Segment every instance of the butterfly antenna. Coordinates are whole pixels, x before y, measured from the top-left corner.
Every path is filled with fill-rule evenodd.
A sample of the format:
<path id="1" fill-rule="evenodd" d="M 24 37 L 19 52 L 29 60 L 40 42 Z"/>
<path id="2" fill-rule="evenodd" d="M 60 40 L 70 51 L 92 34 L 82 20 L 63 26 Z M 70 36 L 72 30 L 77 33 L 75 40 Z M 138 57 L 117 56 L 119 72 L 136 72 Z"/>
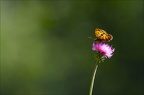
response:
<path id="1" fill-rule="evenodd" d="M 93 39 L 92 37 L 88 37 L 88 38 Z"/>

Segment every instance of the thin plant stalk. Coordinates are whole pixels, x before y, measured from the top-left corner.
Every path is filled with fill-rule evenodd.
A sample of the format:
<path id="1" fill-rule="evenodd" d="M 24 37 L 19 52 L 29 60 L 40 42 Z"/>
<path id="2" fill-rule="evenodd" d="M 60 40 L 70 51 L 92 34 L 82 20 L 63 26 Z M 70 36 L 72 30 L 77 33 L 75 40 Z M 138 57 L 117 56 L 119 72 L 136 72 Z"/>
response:
<path id="1" fill-rule="evenodd" d="M 92 78 L 91 84 L 90 87 L 89 95 L 92 95 L 94 82 L 97 70 L 98 66 L 98 64 L 96 64 L 96 66 L 94 70 L 94 72 Z"/>

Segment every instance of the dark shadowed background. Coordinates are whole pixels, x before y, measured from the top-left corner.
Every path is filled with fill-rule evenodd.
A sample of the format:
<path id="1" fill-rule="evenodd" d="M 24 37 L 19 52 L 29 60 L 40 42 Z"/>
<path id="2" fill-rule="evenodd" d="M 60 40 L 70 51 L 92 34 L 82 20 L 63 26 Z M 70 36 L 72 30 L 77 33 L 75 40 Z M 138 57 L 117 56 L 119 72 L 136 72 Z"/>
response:
<path id="1" fill-rule="evenodd" d="M 1 73 L 0 81 L 1 91 L 1 95 L 9 94 L 12 95 L 36 95 L 34 94 L 43 95 L 43 94 L 50 95 L 88 95 L 91 79 L 95 65 L 95 61 L 93 57 L 94 52 L 91 48 L 93 40 L 87 38 L 90 36 L 95 38 L 94 32 L 95 28 L 100 28 L 105 30 L 109 33 L 113 35 L 113 40 L 109 44 L 115 48 L 114 56 L 99 65 L 94 86 L 93 95 L 109 94 L 110 95 L 127 94 L 131 95 L 133 94 L 137 95 L 144 94 L 144 75 L 144 27 L 143 29 L 144 21 L 144 13 L 143 6 L 144 2 L 141 0 L 121 0 L 113 1 L 115 0 L 107 1 L 93 0 L 85 1 L 87 0 L 73 1 L 60 0 L 55 1 L 49 0 L 27 0 L 23 1 L 17 0 L 0 0 L 0 14 L 1 52 L 0 50 L 1 58 Z"/>

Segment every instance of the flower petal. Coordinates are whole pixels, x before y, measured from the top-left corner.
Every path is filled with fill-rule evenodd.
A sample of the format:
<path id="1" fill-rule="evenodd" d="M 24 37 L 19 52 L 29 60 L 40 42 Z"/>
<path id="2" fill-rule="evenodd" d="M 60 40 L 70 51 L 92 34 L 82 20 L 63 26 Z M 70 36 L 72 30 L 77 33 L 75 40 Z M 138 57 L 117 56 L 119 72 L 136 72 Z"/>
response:
<path id="1" fill-rule="evenodd" d="M 92 48 L 92 50 L 97 51 L 102 54 L 105 58 L 111 58 L 113 54 L 113 53 L 115 50 L 113 47 L 108 44 L 104 43 L 93 43 Z"/>

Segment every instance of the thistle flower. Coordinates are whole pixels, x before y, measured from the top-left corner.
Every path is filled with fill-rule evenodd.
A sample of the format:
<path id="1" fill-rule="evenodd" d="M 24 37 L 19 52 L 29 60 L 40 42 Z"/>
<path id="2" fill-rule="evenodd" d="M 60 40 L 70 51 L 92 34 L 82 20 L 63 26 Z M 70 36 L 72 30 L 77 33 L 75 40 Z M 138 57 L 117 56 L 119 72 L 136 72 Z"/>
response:
<path id="1" fill-rule="evenodd" d="M 113 36 L 109 34 L 105 31 L 101 29 L 96 28 L 95 32 L 96 38 L 94 41 L 95 41 L 92 45 L 92 50 L 97 52 L 96 53 L 95 55 L 94 53 L 94 57 L 96 61 L 96 64 L 92 78 L 90 88 L 89 95 L 92 95 L 93 87 L 96 74 L 98 66 L 98 64 L 104 61 L 105 59 L 110 58 L 112 57 L 115 50 L 115 48 L 114 48 L 105 42 L 110 42 L 108 41 L 112 40 Z"/>
<path id="2" fill-rule="evenodd" d="M 104 58 L 111 58 L 113 54 L 113 53 L 115 50 L 116 49 L 111 46 L 105 43 L 93 43 L 92 48 L 92 50 L 96 51 L 101 54 Z"/>

